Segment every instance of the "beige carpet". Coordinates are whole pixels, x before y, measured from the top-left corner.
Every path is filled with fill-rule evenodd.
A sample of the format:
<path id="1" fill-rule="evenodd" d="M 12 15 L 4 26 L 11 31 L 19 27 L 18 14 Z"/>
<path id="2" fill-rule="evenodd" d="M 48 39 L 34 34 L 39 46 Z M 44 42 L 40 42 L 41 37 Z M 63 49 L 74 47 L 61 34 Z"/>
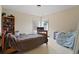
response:
<path id="1" fill-rule="evenodd" d="M 40 46 L 39 47 L 27 52 L 24 52 L 24 54 L 72 54 L 73 52 L 71 49 L 63 47 L 57 44 L 55 40 L 51 39 L 49 39 L 48 45 L 44 44 Z"/>

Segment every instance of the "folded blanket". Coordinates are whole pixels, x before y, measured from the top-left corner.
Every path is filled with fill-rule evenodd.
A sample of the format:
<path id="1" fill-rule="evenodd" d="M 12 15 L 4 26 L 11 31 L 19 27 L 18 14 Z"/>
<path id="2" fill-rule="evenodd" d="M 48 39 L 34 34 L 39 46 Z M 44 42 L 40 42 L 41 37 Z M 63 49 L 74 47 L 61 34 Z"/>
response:
<path id="1" fill-rule="evenodd" d="M 59 33 L 56 39 L 57 43 L 61 45 L 66 47 L 73 48 L 73 47 L 75 40 L 76 34 L 77 36 L 76 32 L 70 32 L 66 33 L 60 32 L 62 33 Z"/>

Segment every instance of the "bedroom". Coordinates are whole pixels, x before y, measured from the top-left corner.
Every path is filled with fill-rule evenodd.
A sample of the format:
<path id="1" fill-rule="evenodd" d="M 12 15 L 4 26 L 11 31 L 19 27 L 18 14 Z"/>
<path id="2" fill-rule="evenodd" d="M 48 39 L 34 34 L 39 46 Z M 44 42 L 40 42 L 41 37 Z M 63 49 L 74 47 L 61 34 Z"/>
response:
<path id="1" fill-rule="evenodd" d="M 73 53 L 73 52 L 72 50 L 61 46 L 57 44 L 55 44 L 57 43 L 53 41 L 55 41 L 53 38 L 53 33 L 57 31 L 59 32 L 63 32 L 76 31 L 78 26 L 78 22 L 79 16 L 78 18 L 79 12 L 79 6 L 71 6 L 67 5 L 69 6 L 63 6 L 65 5 L 61 6 L 62 5 L 58 6 L 51 5 L 47 6 L 43 6 L 39 7 L 32 5 L 27 6 L 27 5 L 22 6 L 22 5 L 19 6 L 15 5 L 11 6 L 13 5 L 2 5 L 4 6 L 0 6 L 2 10 L 0 13 L 4 12 L 8 15 L 12 14 L 13 15 L 15 16 L 15 31 L 17 31 L 17 30 L 21 33 L 29 34 L 34 33 L 33 30 L 34 29 L 33 26 L 33 21 L 35 21 L 35 23 L 39 22 L 44 19 L 48 21 L 48 35 L 49 37 L 48 42 L 48 46 L 47 48 L 45 44 L 40 46 L 40 47 L 37 48 L 31 51 L 27 52 L 24 53 L 32 53 L 32 54 L 36 53 L 40 54 L 38 53 L 44 53 L 42 54 L 47 53 L 47 54 L 50 53 L 54 54 L 57 53 L 62 53 L 60 54 L 65 53 Z"/>

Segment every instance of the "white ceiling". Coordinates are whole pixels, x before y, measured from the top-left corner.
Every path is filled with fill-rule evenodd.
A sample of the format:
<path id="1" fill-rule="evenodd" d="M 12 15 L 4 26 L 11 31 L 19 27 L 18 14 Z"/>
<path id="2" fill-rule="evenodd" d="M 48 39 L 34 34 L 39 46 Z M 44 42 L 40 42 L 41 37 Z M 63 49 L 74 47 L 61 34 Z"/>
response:
<path id="1" fill-rule="evenodd" d="M 42 16 L 46 15 L 57 12 L 63 10 L 73 7 L 75 6 L 73 5 L 43 5 L 40 7 L 35 6 L 37 5 L 3 5 L 2 7 L 7 9 L 7 8 L 12 10 L 21 12 L 31 14 L 31 15 Z"/>

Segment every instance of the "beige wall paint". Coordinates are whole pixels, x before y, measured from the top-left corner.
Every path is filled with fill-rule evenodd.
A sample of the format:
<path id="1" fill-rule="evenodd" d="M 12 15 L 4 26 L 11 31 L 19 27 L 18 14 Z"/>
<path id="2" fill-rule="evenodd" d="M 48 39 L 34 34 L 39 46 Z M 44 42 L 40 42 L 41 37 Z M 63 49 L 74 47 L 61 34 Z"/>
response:
<path id="1" fill-rule="evenodd" d="M 42 18 L 50 20 L 49 21 L 49 35 L 52 36 L 53 32 L 56 31 L 62 31 L 67 32 L 68 31 L 72 31 L 76 30 L 77 26 L 77 23 L 79 18 L 78 14 L 79 16 L 79 7 L 74 7 L 74 8 L 63 10 L 65 11 L 61 11 L 50 15 L 44 16 L 42 16 Z M 7 13 L 8 15 L 11 14 L 15 15 L 15 22 L 16 30 L 20 30 L 22 32 L 27 32 L 25 31 L 29 32 L 33 30 L 31 30 L 32 28 L 32 20 L 39 20 L 40 18 L 40 17 L 27 14 L 21 13 L 22 12 L 13 11 L 8 9 L 4 9 L 4 7 L 2 11 Z M 28 26 L 29 24 L 29 28 Z M 20 26 L 20 27 L 19 28 L 19 26 Z M 25 28 L 25 26 L 26 26 L 26 27 Z"/>
<path id="2" fill-rule="evenodd" d="M 69 31 L 75 31 L 76 30 L 79 19 L 79 6 L 78 6 L 76 7 L 75 7 L 61 11 L 50 15 L 44 16 L 42 16 L 43 19 L 47 19 L 49 22 L 49 32 L 48 33 L 51 38 L 53 38 L 53 32 L 58 31 L 68 32 Z M 7 13 L 8 15 L 11 14 L 15 15 L 15 24 L 16 28 L 15 26 L 16 30 L 20 30 L 18 31 L 25 33 L 26 32 L 27 33 L 31 33 L 32 31 L 32 20 L 40 20 L 40 17 L 27 14 L 21 13 L 22 12 L 13 11 L 8 9 L 4 9 L 3 7 L 3 11 Z M 29 26 L 29 27 L 28 28 L 28 26 Z"/>
<path id="3" fill-rule="evenodd" d="M 0 34 L 1 32 L 1 17 L 2 11 L 2 7 L 0 5 Z"/>
<path id="4" fill-rule="evenodd" d="M 34 16 L 21 13 L 18 13 L 15 15 L 16 17 L 15 21 L 16 20 L 15 22 L 16 26 L 15 24 L 16 28 L 15 26 L 16 30 L 18 30 L 22 33 L 26 33 L 27 34 L 32 33 L 32 20 L 36 19 L 40 19 L 36 16 Z"/>
<path id="5" fill-rule="evenodd" d="M 7 15 L 13 14 L 15 17 L 15 31 L 18 30 L 22 33 L 26 33 L 27 34 L 32 33 L 32 20 L 36 20 L 40 19 L 40 17 L 27 14 L 16 11 L 8 10 L 10 9 L 4 9 L 4 7 L 2 11 L 7 13 Z"/>
<path id="6" fill-rule="evenodd" d="M 0 6 L 0 36 L 1 34 L 1 21 L 2 9 L 1 4 Z M 0 40 L 0 47 L 1 45 L 1 38 Z"/>
<path id="7" fill-rule="evenodd" d="M 49 21 L 49 36 L 52 37 L 53 37 L 53 32 L 56 31 L 64 31 L 65 32 L 72 31 L 76 30 L 79 18 L 79 6 L 75 7 L 61 11 L 50 15 L 44 16 L 42 16 L 42 18 L 50 20 Z M 13 11 L 8 9 L 4 9 L 2 10 L 8 14 L 8 15 L 11 14 L 15 15 L 15 22 L 16 30 L 18 30 L 22 32 L 31 32 L 32 30 L 32 20 L 39 20 L 40 18 L 40 17 L 27 14 L 26 14 L 19 12 Z M 29 24 L 29 28 L 28 26 Z"/>
<path id="8" fill-rule="evenodd" d="M 62 32 L 75 31 L 79 32 L 79 6 L 77 7 L 76 7 L 66 10 L 56 13 L 49 15 L 43 17 L 43 18 L 47 18 L 49 21 L 49 33 L 48 31 L 50 38 L 53 38 L 53 32 L 58 31 Z M 73 53 L 78 53 L 79 47 L 79 34 L 78 36 L 75 41 L 76 41 L 75 46 L 73 51 L 75 52 Z"/>
<path id="9" fill-rule="evenodd" d="M 53 32 L 58 31 L 66 32 L 71 31 L 75 31 L 77 29 L 77 25 L 79 20 L 79 7 L 76 7 L 62 11 L 49 15 L 43 17 L 43 18 L 47 18 L 49 21 L 49 34 L 52 38 L 53 36 Z"/>
<path id="10" fill-rule="evenodd" d="M 77 38 L 75 41 L 75 45 L 74 50 L 75 48 L 74 52 L 77 53 L 78 53 L 79 49 L 79 21 L 78 23 L 76 32 L 78 33 L 78 34 L 76 38 Z"/>

